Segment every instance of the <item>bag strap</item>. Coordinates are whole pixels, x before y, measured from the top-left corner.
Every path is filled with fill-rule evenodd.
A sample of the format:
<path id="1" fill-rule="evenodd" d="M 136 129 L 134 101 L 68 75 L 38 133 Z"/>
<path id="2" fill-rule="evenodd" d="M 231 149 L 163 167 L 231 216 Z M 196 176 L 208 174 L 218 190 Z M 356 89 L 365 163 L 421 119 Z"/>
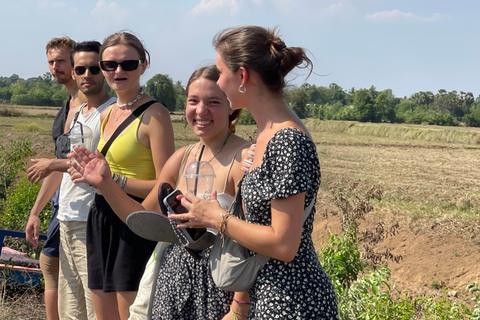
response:
<path id="1" fill-rule="evenodd" d="M 79 109 L 76 113 L 72 122 L 72 125 L 71 125 L 69 130 L 68 133 L 72 132 L 71 131 L 75 125 L 78 119 L 79 115 L 83 108 L 86 104 L 87 103 L 83 103 L 79 108 Z"/>
<path id="2" fill-rule="evenodd" d="M 195 145 L 196 144 L 193 144 L 189 145 L 184 154 L 182 160 L 178 173 L 177 179 L 175 187 L 177 187 L 184 169 L 188 156 Z"/>
<path id="3" fill-rule="evenodd" d="M 132 113 L 129 117 L 128 117 L 119 125 L 110 138 L 106 143 L 102 149 L 101 153 L 102 153 L 105 157 L 107 152 L 111 145 L 119 134 L 135 119 L 141 115 L 149 106 L 158 101 L 154 100 L 151 100 L 136 108 Z"/>

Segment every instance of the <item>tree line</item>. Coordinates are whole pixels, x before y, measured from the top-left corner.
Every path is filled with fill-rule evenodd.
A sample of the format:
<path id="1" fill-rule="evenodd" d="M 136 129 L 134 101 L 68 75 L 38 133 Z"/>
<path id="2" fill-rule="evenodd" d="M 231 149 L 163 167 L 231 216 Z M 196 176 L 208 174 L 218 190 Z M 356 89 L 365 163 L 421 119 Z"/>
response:
<path id="1" fill-rule="evenodd" d="M 440 89 L 436 94 L 430 91 L 420 91 L 413 94 L 409 97 L 400 98 L 394 96 L 391 89 L 379 91 L 373 86 L 368 89 L 356 89 L 345 90 L 335 83 L 331 83 L 328 87 L 316 86 L 305 83 L 298 88 L 289 91 L 290 106 L 301 118 L 312 117 L 324 120 L 353 120 L 363 122 L 378 122 L 424 124 L 451 126 L 463 125 L 468 126 L 480 127 L 480 95 L 475 99 L 473 92 L 453 91 L 448 92 L 444 89 Z"/>
<path id="2" fill-rule="evenodd" d="M 290 106 L 300 118 L 312 117 L 324 120 L 343 120 L 367 122 L 406 123 L 452 126 L 462 125 L 467 126 L 480 127 L 480 95 L 475 99 L 472 92 L 439 90 L 436 94 L 430 91 L 420 91 L 413 94 L 409 97 L 396 98 L 390 88 L 379 92 L 373 85 L 368 89 L 354 89 L 346 90 L 332 82 L 328 87 L 311 85 L 305 82 L 298 88 L 292 88 L 288 90 L 287 95 Z M 24 80 L 15 74 L 9 77 L 0 77 L 0 103 L 14 105 L 51 106 L 61 106 L 68 98 L 69 94 L 63 85 L 59 85 L 49 72 L 41 76 Z M 165 104 L 170 111 L 183 110 L 186 102 L 185 89 L 180 81 L 174 82 L 170 76 L 162 74 L 157 74 L 146 82 L 145 91 L 157 100 Z M 247 113 L 242 116 L 242 123 L 253 123 L 253 118 Z M 107 86 L 110 93 L 113 97 L 116 93 Z"/>
<path id="3" fill-rule="evenodd" d="M 43 106 L 50 106 L 55 107 L 62 106 L 68 98 L 69 94 L 65 87 L 57 83 L 53 78 L 51 74 L 47 72 L 42 76 L 24 79 L 15 74 L 9 77 L 0 76 L 0 103 L 12 105 Z M 168 75 L 158 74 L 146 82 L 145 91 L 157 100 L 165 104 L 170 111 L 179 109 L 183 110 L 186 101 L 185 90 L 180 81 L 174 82 Z M 115 96 L 115 92 L 106 84 L 108 91 L 111 96 Z"/>

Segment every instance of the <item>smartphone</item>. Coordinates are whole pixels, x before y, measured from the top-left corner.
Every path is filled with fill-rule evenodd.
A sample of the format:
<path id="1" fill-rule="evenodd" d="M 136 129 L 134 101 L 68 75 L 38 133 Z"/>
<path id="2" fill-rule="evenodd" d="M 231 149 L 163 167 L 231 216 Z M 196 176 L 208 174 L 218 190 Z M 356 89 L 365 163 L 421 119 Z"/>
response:
<path id="1" fill-rule="evenodd" d="M 169 213 L 179 214 L 184 213 L 188 213 L 188 210 L 182 205 L 180 200 L 176 199 L 178 195 L 182 195 L 182 191 L 176 189 L 164 198 L 163 202 L 167 209 Z M 184 230 L 186 230 L 191 238 L 190 240 L 196 241 L 206 232 L 206 228 L 188 228 Z M 182 220 L 181 222 L 187 222 Z"/>

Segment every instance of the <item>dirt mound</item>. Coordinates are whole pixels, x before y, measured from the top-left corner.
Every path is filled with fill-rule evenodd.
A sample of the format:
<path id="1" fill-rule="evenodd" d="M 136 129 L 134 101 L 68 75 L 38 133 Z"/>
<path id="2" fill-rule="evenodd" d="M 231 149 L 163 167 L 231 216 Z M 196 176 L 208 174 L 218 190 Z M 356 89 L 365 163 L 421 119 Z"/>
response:
<path id="1" fill-rule="evenodd" d="M 396 235 L 386 239 L 375 248 L 379 250 L 389 247 L 393 255 L 400 255 L 404 258 L 398 263 L 392 262 L 386 263 L 392 272 L 390 283 L 403 292 L 408 291 L 410 296 L 436 295 L 447 289 L 451 295 L 461 299 L 465 296 L 465 289 L 467 285 L 480 280 L 480 238 L 478 224 L 461 224 L 455 221 L 433 224 L 421 221 L 406 221 L 399 221 L 400 227 Z M 317 250 L 326 244 L 331 233 L 341 234 L 341 228 L 338 218 L 334 217 L 324 218 L 321 214 L 317 214 L 314 226 L 313 241 Z M 382 219 L 377 216 L 368 216 L 360 225 L 359 231 L 367 229 L 371 230 Z"/>

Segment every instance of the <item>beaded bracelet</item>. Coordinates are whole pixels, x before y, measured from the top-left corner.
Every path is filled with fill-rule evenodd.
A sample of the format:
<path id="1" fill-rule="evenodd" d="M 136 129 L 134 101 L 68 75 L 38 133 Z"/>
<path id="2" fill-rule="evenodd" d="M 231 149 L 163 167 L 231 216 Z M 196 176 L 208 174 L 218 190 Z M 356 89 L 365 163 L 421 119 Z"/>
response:
<path id="1" fill-rule="evenodd" d="M 112 179 L 113 177 L 113 180 L 116 184 L 120 176 L 118 173 L 114 173 Z"/>
<path id="2" fill-rule="evenodd" d="M 120 182 L 120 185 L 119 185 L 121 189 L 123 189 L 126 183 L 127 179 L 127 178 L 126 176 L 122 176 L 122 178 Z"/>
<path id="3" fill-rule="evenodd" d="M 232 215 L 228 213 L 221 213 L 220 215 L 222 219 L 220 223 L 218 228 L 221 235 L 223 236 L 224 233 L 229 219 L 233 216 Z"/>

